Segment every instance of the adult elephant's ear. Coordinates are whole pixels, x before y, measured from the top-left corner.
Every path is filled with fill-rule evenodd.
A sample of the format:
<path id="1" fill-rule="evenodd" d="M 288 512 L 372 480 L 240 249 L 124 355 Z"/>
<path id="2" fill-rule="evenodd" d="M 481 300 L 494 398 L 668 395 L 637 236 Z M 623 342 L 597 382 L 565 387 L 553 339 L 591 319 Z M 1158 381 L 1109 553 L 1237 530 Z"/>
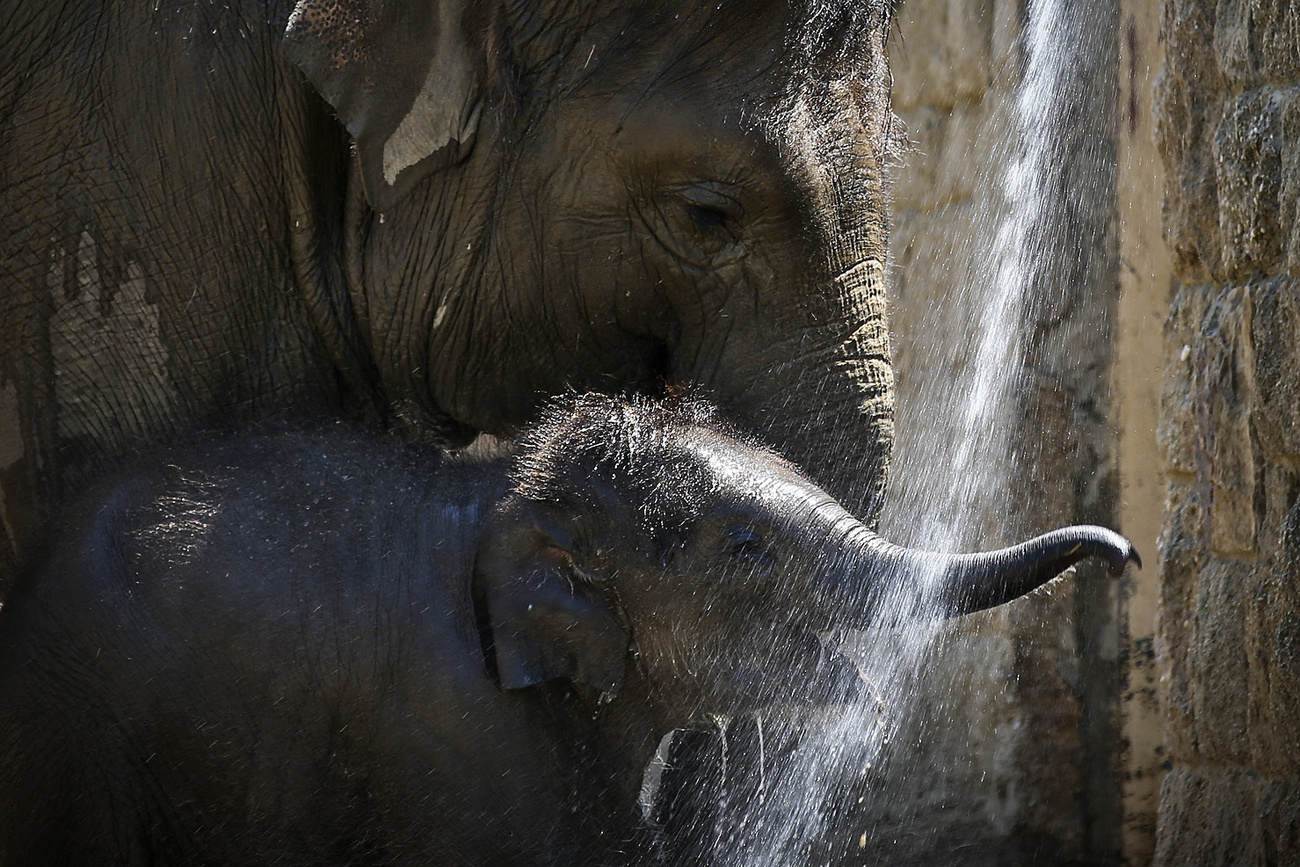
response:
<path id="1" fill-rule="evenodd" d="M 286 50 L 337 113 L 355 140 L 368 202 L 381 213 L 401 199 L 415 183 L 432 172 L 465 159 L 472 147 L 479 123 L 485 63 L 485 41 L 468 8 L 474 0 L 298 0 L 283 36 Z"/>
<path id="2" fill-rule="evenodd" d="M 576 567 L 566 528 L 544 514 L 540 505 L 517 503 L 491 520 L 478 550 L 473 591 L 475 608 L 489 666 L 494 666 L 502 688 L 517 689 L 558 678 L 586 684 L 606 693 L 618 692 L 623 683 L 631 639 L 606 599 Z"/>

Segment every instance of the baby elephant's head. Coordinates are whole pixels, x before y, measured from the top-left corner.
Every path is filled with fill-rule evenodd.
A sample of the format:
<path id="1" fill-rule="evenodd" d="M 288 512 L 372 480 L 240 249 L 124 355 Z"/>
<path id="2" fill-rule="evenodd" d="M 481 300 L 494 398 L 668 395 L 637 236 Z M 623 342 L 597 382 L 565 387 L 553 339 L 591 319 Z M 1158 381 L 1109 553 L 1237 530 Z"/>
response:
<path id="1" fill-rule="evenodd" d="M 1036 588 L 1082 558 L 1099 555 L 1116 573 L 1137 556 L 1127 540 L 1099 527 L 1069 527 L 1002 551 L 951 557 L 905 549 L 885 542 L 785 460 L 723 424 L 707 404 L 690 398 L 661 402 L 583 395 L 554 405 L 523 439 L 512 490 L 490 519 L 476 567 L 475 596 L 500 684 L 511 690 L 558 678 L 610 695 L 634 686 L 670 724 L 678 725 L 709 715 L 726 715 L 771 704 L 833 699 L 857 687 L 856 670 L 817 637 L 830 630 L 864 628 L 884 618 L 957 615 L 997 605 Z M 905 589 L 931 587 L 925 611 L 884 604 Z"/>

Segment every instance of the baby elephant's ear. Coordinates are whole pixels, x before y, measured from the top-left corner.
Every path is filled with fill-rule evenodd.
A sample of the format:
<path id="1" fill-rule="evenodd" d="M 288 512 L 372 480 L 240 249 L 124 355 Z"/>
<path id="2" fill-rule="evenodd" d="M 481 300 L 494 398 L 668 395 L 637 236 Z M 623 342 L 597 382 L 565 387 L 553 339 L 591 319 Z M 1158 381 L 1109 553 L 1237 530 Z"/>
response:
<path id="1" fill-rule="evenodd" d="M 356 143 L 365 194 L 374 210 L 385 212 L 427 174 L 466 158 L 473 144 L 479 123 L 487 41 L 469 8 L 475 0 L 421 0 L 417 2 L 386 2 L 382 0 L 298 0 L 284 34 L 284 49 L 336 111 Z"/>
<path id="2" fill-rule="evenodd" d="M 480 547 L 475 574 L 475 601 L 481 628 L 485 628 L 501 687 L 514 690 L 557 678 L 586 684 L 606 693 L 618 692 L 623 683 L 631 639 L 606 600 L 575 569 L 568 542 L 552 521 L 537 521 L 538 509 L 531 506 L 496 515 Z"/>

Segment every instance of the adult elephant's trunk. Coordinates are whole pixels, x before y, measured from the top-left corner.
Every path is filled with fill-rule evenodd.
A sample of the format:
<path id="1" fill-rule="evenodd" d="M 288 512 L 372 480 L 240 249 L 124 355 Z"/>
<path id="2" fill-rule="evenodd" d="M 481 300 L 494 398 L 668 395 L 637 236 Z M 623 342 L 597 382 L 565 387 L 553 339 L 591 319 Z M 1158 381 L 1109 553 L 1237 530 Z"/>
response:
<path id="1" fill-rule="evenodd" d="M 894 386 L 886 312 L 886 288 L 881 254 L 866 244 L 861 226 L 838 226 L 843 235 L 832 247 L 834 272 L 792 299 L 789 307 L 774 306 L 753 313 L 751 331 L 737 326 L 734 333 L 752 335 L 752 339 L 736 340 L 723 349 L 717 368 L 731 372 L 711 393 L 726 415 L 761 435 L 762 440 L 801 468 L 815 482 L 867 525 L 874 526 L 882 507 L 894 435 Z"/>
<path id="2" fill-rule="evenodd" d="M 878 286 L 856 299 L 859 308 L 879 305 L 880 309 L 861 310 L 852 318 L 859 326 L 828 352 L 829 358 L 809 364 L 788 384 L 795 401 L 814 403 L 816 409 L 783 416 L 774 413 L 768 417 L 767 435 L 781 453 L 799 467 L 864 523 L 874 527 L 883 505 L 894 440 L 894 385 L 883 306 L 883 287 Z M 853 275 L 853 280 L 882 279 L 875 275 Z"/>
<path id="3" fill-rule="evenodd" d="M 804 179 L 809 195 L 806 233 L 815 255 L 806 270 L 793 277 L 810 282 L 774 295 L 788 304 L 760 311 L 755 328 L 757 359 L 735 359 L 735 370 L 748 370 L 754 391 L 737 407 L 738 415 L 867 525 L 874 526 L 882 507 L 894 433 L 894 387 L 887 316 L 885 196 L 883 160 L 889 136 L 888 73 L 882 66 L 869 79 L 885 91 L 860 91 L 829 83 L 829 99 L 796 102 L 787 119 L 789 140 L 803 143 L 789 152 L 789 174 Z M 853 107 L 855 111 L 826 118 L 818 113 L 828 106 Z M 875 62 L 884 63 L 882 45 Z M 766 322 L 776 326 L 763 335 Z"/>
<path id="4" fill-rule="evenodd" d="M 824 622 L 852 630 L 909 617 L 954 617 L 998 606 L 1034 590 L 1078 562 L 1092 557 L 1102 560 L 1113 575 L 1119 576 L 1129 561 L 1141 567 L 1140 557 L 1127 539 L 1108 529 L 1090 525 L 1072 526 L 1047 533 L 1015 546 L 977 554 L 947 555 L 910 549 L 888 542 L 855 520 L 834 547 L 842 552 L 815 592 Z M 909 596 L 910 610 L 883 611 L 892 588 L 916 588 Z"/>
<path id="5" fill-rule="evenodd" d="M 709 393 L 727 418 L 758 434 L 761 440 L 801 468 L 805 474 L 868 526 L 874 526 L 882 506 L 893 442 L 893 379 L 890 365 L 882 273 L 878 263 L 871 259 L 845 272 L 824 295 L 804 302 L 815 311 L 774 311 L 768 316 L 755 316 L 754 337 L 725 347 L 714 367 L 729 372 L 722 382 L 713 383 Z M 681 378 L 710 380 L 691 371 Z M 797 321 L 803 316 L 820 320 L 814 325 Z M 762 327 L 768 323 L 787 326 L 786 330 Z"/>

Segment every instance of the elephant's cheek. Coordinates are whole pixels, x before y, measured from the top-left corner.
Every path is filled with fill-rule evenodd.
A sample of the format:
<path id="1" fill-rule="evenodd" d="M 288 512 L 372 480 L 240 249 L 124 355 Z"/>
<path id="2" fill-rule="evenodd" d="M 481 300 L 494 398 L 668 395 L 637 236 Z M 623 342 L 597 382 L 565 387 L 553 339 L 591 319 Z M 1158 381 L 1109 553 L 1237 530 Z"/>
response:
<path id="1" fill-rule="evenodd" d="M 781 628 L 765 642 L 767 656 L 761 665 L 739 665 L 732 676 L 739 695 L 743 696 L 743 710 L 756 710 L 775 705 L 815 707 L 875 701 L 873 689 L 860 670 L 851 659 L 809 632 L 793 628 Z"/>
<path id="2" fill-rule="evenodd" d="M 654 703 L 667 708 L 674 717 L 673 725 L 706 720 L 712 715 L 730 712 L 745 690 L 736 686 L 734 654 L 725 652 L 718 642 L 701 637 L 709 635 L 705 628 L 716 630 L 716 626 L 707 626 L 683 619 L 647 635 L 643 630 L 637 637 L 637 656 L 638 668 L 654 696 Z"/>

